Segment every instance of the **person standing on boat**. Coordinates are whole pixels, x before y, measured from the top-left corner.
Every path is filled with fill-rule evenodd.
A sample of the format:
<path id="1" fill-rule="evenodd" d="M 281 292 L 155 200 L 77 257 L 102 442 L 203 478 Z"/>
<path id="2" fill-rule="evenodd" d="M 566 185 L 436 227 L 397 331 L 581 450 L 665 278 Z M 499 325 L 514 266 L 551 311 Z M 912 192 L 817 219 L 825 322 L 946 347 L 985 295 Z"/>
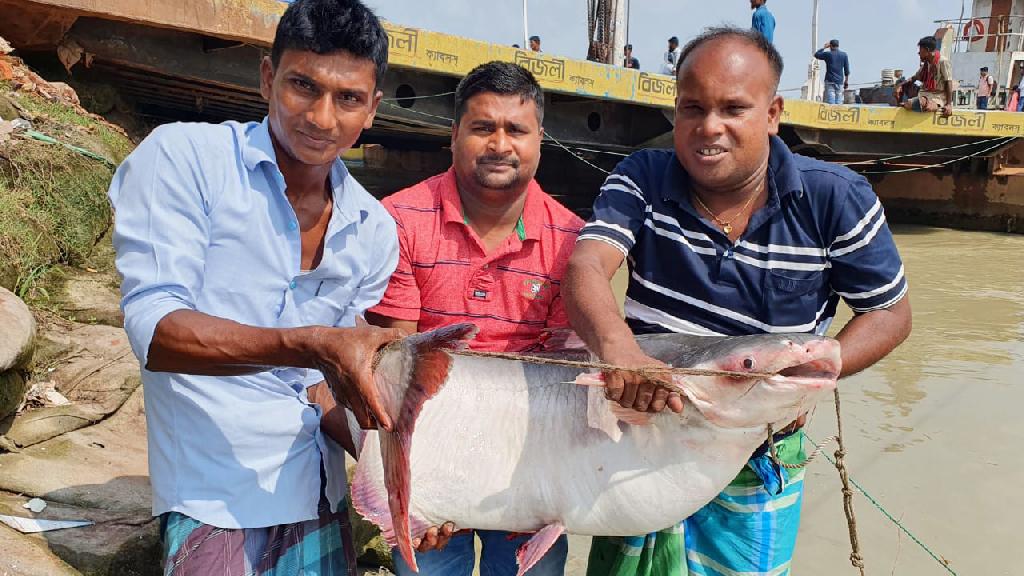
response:
<path id="1" fill-rule="evenodd" d="M 626 44 L 624 47 L 624 59 L 623 63 L 624 67 L 638 70 L 640 67 L 639 60 L 633 56 L 633 48 L 632 44 Z"/>
<path id="2" fill-rule="evenodd" d="M 675 75 L 681 49 L 677 36 L 673 36 L 668 39 L 668 50 L 664 53 L 660 73 L 668 75 Z"/>
<path id="3" fill-rule="evenodd" d="M 850 87 L 850 59 L 843 50 L 839 50 L 839 41 L 834 38 L 828 41 L 823 48 L 814 53 L 814 57 L 825 62 L 825 104 L 843 104 L 843 91 Z"/>
<path id="4" fill-rule="evenodd" d="M 759 33 L 767 39 L 770 44 L 773 40 L 776 23 L 774 16 L 768 9 L 766 5 L 767 0 L 751 0 L 750 4 L 753 11 L 752 18 L 752 29 Z"/>
<path id="5" fill-rule="evenodd" d="M 825 61 L 826 65 L 825 90 L 825 103 L 830 104 L 843 104 L 843 91 L 848 88 L 848 82 L 850 74 L 850 68 L 847 54 L 839 49 L 839 40 L 832 39 L 813 55 L 816 59 Z"/>
<path id="6" fill-rule="evenodd" d="M 982 110 L 988 110 L 990 97 L 995 94 L 996 82 L 992 75 L 990 75 L 988 67 L 981 67 L 976 96 L 977 109 Z"/>

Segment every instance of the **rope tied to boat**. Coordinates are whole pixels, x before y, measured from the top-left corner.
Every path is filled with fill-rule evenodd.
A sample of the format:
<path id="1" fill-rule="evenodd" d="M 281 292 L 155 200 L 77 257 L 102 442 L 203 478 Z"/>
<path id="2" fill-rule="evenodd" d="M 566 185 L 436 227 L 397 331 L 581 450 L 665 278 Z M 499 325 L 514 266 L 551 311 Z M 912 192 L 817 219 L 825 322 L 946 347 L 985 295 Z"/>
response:
<path id="1" fill-rule="evenodd" d="M 858 569 L 861 576 L 865 575 L 863 554 L 861 554 L 855 513 L 853 505 L 853 492 L 850 486 L 849 474 L 846 468 L 844 459 L 846 454 L 842 431 L 841 407 L 839 390 L 837 387 L 834 391 L 838 431 L 836 436 L 826 438 L 821 444 L 817 444 L 814 452 L 800 463 L 788 464 L 781 461 L 778 455 L 771 423 L 767 427 L 767 441 L 772 462 L 781 468 L 792 469 L 804 468 L 823 452 L 825 445 L 832 441 L 837 442 L 837 448 L 834 454 L 834 464 L 839 474 L 842 485 L 842 489 L 844 512 L 847 520 L 849 536 L 851 547 L 850 561 L 853 566 Z"/>

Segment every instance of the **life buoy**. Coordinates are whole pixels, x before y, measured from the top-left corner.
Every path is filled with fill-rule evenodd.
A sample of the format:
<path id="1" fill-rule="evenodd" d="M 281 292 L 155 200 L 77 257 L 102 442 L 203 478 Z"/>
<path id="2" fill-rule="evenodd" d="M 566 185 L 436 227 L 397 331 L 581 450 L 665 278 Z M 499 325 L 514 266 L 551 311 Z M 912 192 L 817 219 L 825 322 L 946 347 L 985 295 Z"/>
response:
<path id="1" fill-rule="evenodd" d="M 975 42 L 984 38 L 985 30 L 984 22 L 982 20 L 975 18 L 965 24 L 962 31 L 962 38 L 971 42 Z"/>

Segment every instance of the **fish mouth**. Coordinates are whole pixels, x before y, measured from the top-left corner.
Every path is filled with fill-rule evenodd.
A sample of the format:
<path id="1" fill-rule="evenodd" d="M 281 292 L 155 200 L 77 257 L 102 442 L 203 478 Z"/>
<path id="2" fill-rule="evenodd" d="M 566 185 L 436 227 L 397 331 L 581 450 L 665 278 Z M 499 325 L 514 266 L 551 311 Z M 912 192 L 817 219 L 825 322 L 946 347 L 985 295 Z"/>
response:
<path id="1" fill-rule="evenodd" d="M 840 370 L 837 362 L 831 358 L 822 358 L 782 369 L 768 380 L 779 382 L 784 381 L 794 384 L 810 384 L 835 383 L 839 376 Z"/>

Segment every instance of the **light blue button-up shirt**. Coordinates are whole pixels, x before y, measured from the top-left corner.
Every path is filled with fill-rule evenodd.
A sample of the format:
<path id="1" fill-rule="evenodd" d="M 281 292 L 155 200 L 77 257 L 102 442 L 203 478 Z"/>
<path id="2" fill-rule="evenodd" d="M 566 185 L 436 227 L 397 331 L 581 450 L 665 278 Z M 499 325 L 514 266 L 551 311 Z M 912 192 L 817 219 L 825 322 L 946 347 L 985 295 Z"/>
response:
<path id="1" fill-rule="evenodd" d="M 125 328 L 136 356 L 144 368 L 156 324 L 171 311 L 189 309 L 255 326 L 281 328 L 315 325 L 353 326 L 356 316 L 378 302 L 397 263 L 398 251 L 394 220 L 337 160 L 330 172 L 334 203 L 320 266 L 309 272 L 301 271 L 301 238 L 296 216 L 285 194 L 266 120 L 262 123 L 176 124 L 156 128 L 120 166 L 108 191 L 115 210 L 116 264 L 121 275 Z M 224 528 L 253 528 L 316 519 L 322 463 L 327 480 L 324 491 L 335 509 L 345 494 L 343 451 L 320 432 L 318 406 L 308 404 L 305 388 L 323 379 L 317 370 L 282 368 L 247 376 L 213 377 L 143 371 L 154 515 L 174 510 L 205 523 Z"/>

